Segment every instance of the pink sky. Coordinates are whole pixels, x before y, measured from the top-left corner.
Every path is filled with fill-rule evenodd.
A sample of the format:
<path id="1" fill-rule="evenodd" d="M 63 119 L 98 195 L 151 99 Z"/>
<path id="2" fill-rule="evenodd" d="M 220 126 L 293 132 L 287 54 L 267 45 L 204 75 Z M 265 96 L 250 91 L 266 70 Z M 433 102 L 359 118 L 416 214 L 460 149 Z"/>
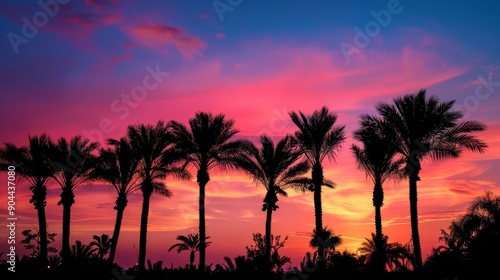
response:
<path id="1" fill-rule="evenodd" d="M 360 113 L 375 113 L 375 102 L 390 102 L 394 97 L 424 89 L 443 100 L 456 100 L 456 108 L 466 111 L 468 118 L 484 122 L 489 129 L 479 135 L 489 146 L 486 154 L 465 153 L 460 159 L 423 163 L 419 185 L 419 213 L 422 248 L 424 257 L 439 244 L 440 229 L 446 229 L 452 219 L 463 213 L 472 199 L 488 190 L 497 192 L 500 185 L 500 155 L 499 86 L 486 87 L 480 80 L 500 81 L 498 53 L 487 47 L 498 43 L 490 31 L 497 16 L 488 14 L 469 22 L 471 28 L 458 35 L 454 19 L 443 17 L 446 7 L 436 6 L 422 23 L 418 19 L 424 3 L 405 3 L 405 9 L 365 48 L 348 63 L 338 46 L 341 41 L 352 42 L 354 35 L 353 27 L 365 25 L 372 9 L 378 11 L 386 6 L 387 1 L 380 1 L 361 8 L 345 4 L 332 8 L 332 15 L 319 11 L 316 17 L 306 17 L 302 26 L 291 19 L 303 7 L 296 3 L 281 17 L 296 29 L 266 20 L 281 12 L 276 6 L 262 12 L 265 23 L 248 24 L 260 7 L 246 2 L 220 20 L 210 3 L 191 6 L 181 1 L 170 6 L 111 1 L 106 5 L 86 0 L 84 4 L 61 5 L 59 13 L 28 43 L 20 45 L 17 55 L 8 40 L 1 42 L 7 51 L 1 54 L 2 92 L 0 142 L 27 143 L 28 135 L 47 133 L 54 139 L 82 134 L 95 140 L 121 137 L 129 124 L 174 120 L 186 123 L 198 110 L 222 113 L 234 121 L 240 137 L 254 137 L 264 133 L 279 138 L 296 130 L 287 113 L 299 110 L 309 114 L 325 105 L 338 114 L 338 125 L 346 125 L 347 138 L 335 162 L 325 162 L 325 177 L 334 181 L 339 187 L 323 193 L 323 222 L 344 239 L 338 250 L 355 251 L 374 229 L 374 211 L 371 200 L 372 184 L 356 166 L 349 147 Z M 234 257 L 245 254 L 245 246 L 252 245 L 252 233 L 264 232 L 265 214 L 261 210 L 264 188 L 254 186 L 249 178 L 237 172 L 214 172 L 207 187 L 207 232 L 213 243 L 207 250 L 207 263 L 222 263 L 225 256 Z M 167 178 L 167 184 L 174 195 L 170 199 L 153 197 L 150 209 L 147 258 L 176 266 L 187 264 L 188 253 L 166 252 L 179 234 L 197 233 L 198 224 L 197 182 L 180 182 Z M 78 187 L 72 211 L 71 239 L 89 243 L 94 234 L 112 234 L 115 216 L 114 205 L 115 193 L 101 185 Z M 314 220 L 312 194 L 292 194 L 279 200 L 279 209 L 273 215 L 272 234 L 290 237 L 281 253 L 290 257 L 297 266 L 307 251 Z M 382 209 L 383 229 L 392 242 L 406 243 L 410 240 L 408 181 L 386 183 L 384 205 Z M 132 195 L 125 212 L 116 261 L 126 267 L 135 264 L 140 220 L 141 194 Z M 22 231 L 37 224 L 35 209 L 28 202 L 31 196 L 26 182 L 17 186 L 16 204 L 18 242 Z M 31 16 L 38 8 L 36 3 L 11 4 L 1 13 L 2 31 L 20 33 L 23 16 Z M 62 207 L 57 205 L 60 189 L 51 181 L 49 185 L 47 208 L 49 232 L 57 233 L 55 247 L 60 248 Z M 129 95 L 151 75 L 148 68 L 169 74 L 147 80 L 153 85 L 141 100 L 133 99 L 127 104 L 124 96 Z M 0 229 L 0 252 L 6 251 L 6 228 Z M 480 11 L 485 7 L 463 7 L 459 5 L 454 9 Z M 7 205 L 6 191 L 0 195 L 0 205 Z M 100 127 L 102 121 L 111 123 L 107 132 Z M 0 173 L 0 182 L 7 182 L 6 173 Z M 0 211 L 0 217 L 5 220 L 6 211 Z M 480 43 L 471 45 L 472 38 Z"/>

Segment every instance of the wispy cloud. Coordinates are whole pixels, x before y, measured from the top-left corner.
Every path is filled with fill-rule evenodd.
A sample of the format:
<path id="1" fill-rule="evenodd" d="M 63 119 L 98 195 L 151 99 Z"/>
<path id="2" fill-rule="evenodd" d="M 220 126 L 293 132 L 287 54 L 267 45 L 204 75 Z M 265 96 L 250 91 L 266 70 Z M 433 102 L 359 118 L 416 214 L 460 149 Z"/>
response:
<path id="1" fill-rule="evenodd" d="M 181 54 L 184 59 L 191 60 L 194 56 L 198 56 L 202 55 L 202 51 L 207 47 L 206 43 L 195 37 L 189 35 L 183 30 L 179 28 L 165 25 L 161 23 L 154 23 L 150 24 L 143 24 L 132 27 L 126 31 L 131 38 L 144 45 L 152 48 L 165 51 L 164 47 L 173 46 Z"/>

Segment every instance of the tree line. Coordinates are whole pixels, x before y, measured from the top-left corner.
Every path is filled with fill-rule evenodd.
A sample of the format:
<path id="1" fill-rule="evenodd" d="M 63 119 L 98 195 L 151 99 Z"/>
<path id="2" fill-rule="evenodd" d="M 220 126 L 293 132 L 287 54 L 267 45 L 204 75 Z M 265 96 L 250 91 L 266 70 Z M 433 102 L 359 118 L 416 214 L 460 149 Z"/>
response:
<path id="1" fill-rule="evenodd" d="M 239 132 L 235 127 L 235 120 L 227 119 L 223 113 L 196 112 L 186 125 L 175 120 L 165 121 L 161 120 L 154 124 L 136 124 L 128 126 L 125 135 L 117 139 L 108 139 L 103 143 L 94 142 L 79 135 L 54 140 L 47 134 L 29 136 L 28 144 L 21 146 L 8 142 L 0 149 L 0 164 L 3 170 L 13 165 L 23 180 L 27 181 L 33 194 L 30 202 L 37 212 L 39 237 L 49 236 L 45 212 L 48 181 L 56 182 L 61 187 L 60 202 L 63 212 L 61 257 L 63 267 L 71 263 L 72 257 L 70 242 L 71 208 L 75 201 L 74 189 L 87 182 L 104 182 L 113 187 L 117 195 L 115 200 L 116 220 L 111 240 L 108 261 L 114 263 L 123 216 L 130 193 L 141 192 L 143 197 L 140 224 L 138 267 L 139 275 L 146 273 L 146 245 L 150 201 L 153 194 L 170 198 L 171 193 L 166 184 L 167 175 L 178 180 L 197 180 L 199 193 L 199 230 L 196 239 L 199 256 L 198 271 L 205 271 L 207 241 L 205 219 L 205 192 L 212 170 L 218 168 L 224 171 L 241 170 L 255 183 L 267 189 L 261 210 L 266 212 L 265 231 L 263 243 L 264 259 L 263 270 L 272 270 L 272 213 L 278 209 L 278 197 L 287 195 L 290 190 L 306 193 L 313 192 L 315 225 L 311 241 L 316 248 L 318 272 L 326 271 L 328 243 L 333 241 L 332 231 L 323 225 L 322 212 L 322 194 L 325 188 L 332 188 L 336 186 L 332 179 L 324 177 L 324 161 L 336 158 L 347 136 L 345 126 L 338 124 L 338 116 L 325 105 L 309 114 L 299 111 L 289 112 L 289 117 L 296 127 L 296 131 L 275 141 L 268 135 L 259 135 L 258 143 L 236 137 Z M 485 153 L 488 145 L 474 134 L 486 130 L 486 125 L 477 121 L 461 121 L 464 112 L 453 110 L 454 100 L 441 102 L 437 96 L 430 96 L 423 90 L 394 98 L 391 103 L 378 102 L 375 106 L 377 114 L 360 114 L 359 125 L 352 136 L 358 142 L 349 147 L 356 160 L 357 168 L 368 176 L 373 184 L 373 205 L 375 209 L 375 229 L 371 262 L 378 273 L 385 271 L 387 262 L 387 236 L 383 235 L 381 210 L 384 198 L 383 184 L 388 180 L 408 180 L 411 227 L 412 265 L 416 271 L 421 270 L 423 266 L 418 224 L 417 185 L 423 162 L 427 159 L 439 160 L 459 157 L 466 151 Z M 47 238 L 40 238 L 38 259 L 44 268 L 48 262 L 48 249 Z M 196 174 L 190 174 L 193 168 Z"/>

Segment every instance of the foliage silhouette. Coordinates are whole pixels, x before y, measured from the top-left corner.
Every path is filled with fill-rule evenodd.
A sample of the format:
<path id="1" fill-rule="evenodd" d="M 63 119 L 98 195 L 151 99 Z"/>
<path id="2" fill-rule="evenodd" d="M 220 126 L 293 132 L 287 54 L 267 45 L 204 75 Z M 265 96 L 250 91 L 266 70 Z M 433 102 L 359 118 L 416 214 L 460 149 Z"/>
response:
<path id="1" fill-rule="evenodd" d="M 291 188 L 303 192 L 305 184 L 309 182 L 308 178 L 302 176 L 310 170 L 309 163 L 305 160 L 298 162 L 302 154 L 293 147 L 290 136 L 286 136 L 278 141 L 276 146 L 268 135 L 260 135 L 260 149 L 252 144 L 249 148 L 249 155 L 237 161 L 238 167 L 245 171 L 253 180 L 258 186 L 263 186 L 266 190 L 262 211 L 266 211 L 265 236 L 265 258 L 271 264 L 271 240 L 272 242 L 271 228 L 272 212 L 278 210 L 278 195 L 287 196 L 286 190 Z M 270 270 L 272 265 L 269 265 Z"/>
<path id="2" fill-rule="evenodd" d="M 486 130 L 486 126 L 480 122 L 474 121 L 458 122 L 464 115 L 464 112 L 452 110 L 455 100 L 441 102 L 437 96 L 427 96 L 426 90 L 422 89 L 416 93 L 408 94 L 401 97 L 394 98 L 392 104 L 384 103 L 378 103 L 375 108 L 384 119 L 388 126 L 394 130 L 397 150 L 399 154 L 405 158 L 405 170 L 409 179 L 409 189 L 410 211 L 413 247 L 415 255 L 415 269 L 420 270 L 422 266 L 422 259 L 420 239 L 418 226 L 417 183 L 420 179 L 421 162 L 428 157 L 435 160 L 460 157 L 464 150 L 482 153 L 486 151 L 487 145 L 473 134 Z"/>
<path id="3" fill-rule="evenodd" d="M 137 152 L 126 137 L 123 137 L 118 140 L 114 139 L 108 139 L 107 144 L 111 145 L 111 148 L 101 148 L 99 151 L 98 165 L 92 170 L 91 175 L 94 180 L 108 182 L 117 193 L 117 197 L 114 208 L 117 212 L 110 251 L 108 259 L 110 263 L 114 262 L 124 211 L 128 203 L 128 196 L 136 191 L 140 190 L 139 177 L 139 166 L 140 158 L 137 154 Z"/>
<path id="4" fill-rule="evenodd" d="M 175 238 L 180 241 L 180 242 L 173 245 L 168 249 L 169 252 L 176 248 L 177 248 L 177 252 L 179 253 L 183 251 L 189 251 L 190 255 L 189 260 L 189 267 L 194 269 L 195 253 L 199 252 L 201 243 L 200 240 L 199 235 L 198 233 L 193 235 L 194 234 L 189 233 L 187 236 L 179 235 Z M 208 246 L 212 243 L 210 241 L 206 241 L 204 245 Z M 211 237 L 207 236 L 206 238 L 207 240 Z"/>
<path id="5" fill-rule="evenodd" d="M 54 180 L 58 183 L 61 188 L 61 199 L 57 205 L 63 205 L 62 245 L 61 253 L 63 264 L 67 263 L 70 252 L 70 235 L 71 207 L 75 202 L 74 189 L 92 180 L 90 173 L 96 163 L 96 156 L 93 154 L 100 145 L 96 142 L 92 142 L 88 139 L 86 139 L 79 135 L 77 135 L 68 140 L 63 137 L 59 138 L 56 144 L 53 148 L 53 159 L 52 166 L 55 171 L 53 175 Z"/>
<path id="6" fill-rule="evenodd" d="M 197 180 L 199 188 L 199 223 L 200 245 L 200 252 L 199 271 L 205 271 L 206 251 L 205 198 L 205 188 L 210 179 L 209 174 L 210 170 L 217 167 L 223 170 L 234 169 L 237 165 L 235 159 L 244 156 L 251 142 L 244 140 L 232 140 L 233 136 L 239 132 L 234 126 L 234 120 L 226 120 L 224 114 L 220 114 L 214 115 L 209 112 L 197 112 L 193 118 L 189 119 L 189 128 L 183 124 L 173 120 L 169 122 L 169 126 L 174 136 L 175 145 L 177 149 L 187 154 L 186 165 L 193 165 L 197 170 Z"/>
<path id="7" fill-rule="evenodd" d="M 145 124 L 129 125 L 127 131 L 127 140 L 135 150 L 134 154 L 138 156 L 139 160 L 139 182 L 143 197 L 141 216 L 139 244 L 138 271 L 139 277 L 143 277 L 145 273 L 147 229 L 150 199 L 153 193 L 166 197 L 171 197 L 171 192 L 166 186 L 164 180 L 168 173 L 179 179 L 188 180 L 190 176 L 180 163 L 183 158 L 183 153 L 173 147 L 173 138 L 167 127 L 163 121 L 158 121 L 155 125 L 149 124 Z"/>
<path id="8" fill-rule="evenodd" d="M 51 138 L 46 134 L 41 134 L 40 136 L 28 136 L 28 146 L 19 147 L 12 143 L 5 143 L 5 147 L 0 149 L 0 166 L 1 170 L 7 170 L 9 166 L 15 166 L 15 172 L 20 175 L 16 177 L 29 182 L 31 190 L 33 194 L 29 202 L 33 205 L 37 212 L 39 236 L 47 236 L 47 238 L 40 238 L 38 259 L 42 267 L 47 267 L 48 257 L 48 240 L 49 236 L 47 232 L 47 221 L 45 212 L 47 191 L 47 185 L 54 173 L 52 166 L 51 156 L 53 155 L 53 144 Z"/>
<path id="9" fill-rule="evenodd" d="M 351 144 L 351 149 L 355 157 L 358 169 L 363 170 L 374 184 L 372 201 L 375 209 L 375 225 L 376 233 L 374 237 L 376 251 L 371 254 L 370 262 L 373 263 L 375 269 L 374 273 L 382 273 L 385 269 L 386 258 L 387 258 L 385 247 L 387 243 L 382 231 L 382 224 L 381 207 L 383 206 L 384 196 L 383 183 L 389 179 L 401 179 L 405 176 L 402 167 L 404 163 L 404 158 L 396 158 L 397 153 L 394 132 L 383 119 L 365 114 L 360 116 L 359 127 L 353 134 L 354 139 L 362 143 L 361 147 L 355 144 Z"/>
<path id="10" fill-rule="evenodd" d="M 447 230 L 442 230 L 440 239 L 444 244 L 435 248 L 425 264 L 428 270 L 442 277 L 452 277 L 461 276 L 473 278 L 479 278 L 498 273 L 498 263 L 500 263 L 500 256 L 495 253 L 492 254 L 487 252 L 498 252 L 500 249 L 500 197 L 489 191 L 485 191 L 484 195 L 476 197 L 470 204 L 465 214 L 459 216 L 453 220 Z"/>
<path id="11" fill-rule="evenodd" d="M 311 115 L 307 116 L 301 112 L 290 112 L 289 114 L 293 122 L 298 128 L 294 135 L 293 139 L 296 146 L 300 151 L 302 155 L 310 164 L 312 168 L 311 175 L 312 182 L 310 189 L 314 194 L 314 208 L 316 232 L 320 232 L 323 230 L 322 215 L 322 204 L 321 199 L 322 185 L 333 188 L 333 184 L 324 178 L 322 162 L 326 157 L 334 160 L 345 138 L 345 126 L 337 126 L 337 114 L 329 111 L 328 107 L 324 106 L 319 110 L 315 110 Z M 320 243 L 318 247 L 319 265 L 320 271 L 325 267 L 323 246 Z"/>

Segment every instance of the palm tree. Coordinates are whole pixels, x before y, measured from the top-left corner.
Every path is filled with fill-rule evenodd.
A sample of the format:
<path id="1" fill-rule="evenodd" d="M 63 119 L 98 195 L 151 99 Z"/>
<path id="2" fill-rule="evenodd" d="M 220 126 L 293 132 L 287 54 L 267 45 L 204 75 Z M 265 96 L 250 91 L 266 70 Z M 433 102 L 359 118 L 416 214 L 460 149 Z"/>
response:
<path id="1" fill-rule="evenodd" d="M 140 189 L 138 182 L 138 166 L 140 159 L 135 153 L 134 149 L 131 145 L 127 138 L 123 137 L 118 140 L 112 139 L 108 139 L 107 143 L 113 148 L 101 148 L 99 152 L 99 165 L 92 171 L 91 176 L 95 179 L 109 183 L 117 193 L 117 197 L 114 209 L 117 211 L 111 246 L 108 260 L 111 264 L 114 262 L 120 231 L 124 211 L 128 202 L 128 196 L 132 193 Z"/>
<path id="2" fill-rule="evenodd" d="M 15 172 L 19 173 L 19 177 L 30 183 L 30 189 L 33 194 L 30 202 L 37 211 L 38 225 L 40 237 L 40 250 L 38 258 L 41 263 L 41 267 L 46 268 L 48 260 L 47 223 L 45 210 L 46 202 L 47 189 L 46 185 L 52 176 L 54 172 L 51 166 L 52 141 L 46 133 L 39 136 L 29 136 L 29 146 L 18 147 L 12 143 L 5 143 L 5 148 L 0 148 L 0 166 L 2 170 L 8 170 L 8 166 L 15 166 Z"/>
<path id="3" fill-rule="evenodd" d="M 358 250 L 365 258 L 365 265 L 375 265 L 375 272 L 381 273 L 385 271 L 386 267 L 393 268 L 398 265 L 397 261 L 398 257 L 401 253 L 401 249 L 402 245 L 396 242 L 394 243 L 389 243 L 387 235 L 382 236 L 381 240 L 375 233 L 371 233 L 371 239 L 367 238 L 360 244 L 362 245 Z M 379 273 L 377 277 L 382 277 Z M 382 265 L 382 268 L 379 266 Z"/>
<path id="4" fill-rule="evenodd" d="M 322 232 L 323 228 L 322 217 L 322 205 L 321 201 L 322 185 L 333 188 L 333 184 L 327 183 L 323 175 L 323 162 L 325 158 L 334 159 L 336 156 L 345 138 L 345 126 L 336 126 L 337 114 L 329 111 L 328 107 L 324 106 L 319 110 L 315 110 L 312 115 L 308 116 L 301 112 L 291 112 L 289 115 L 299 130 L 295 132 L 294 141 L 303 155 L 309 162 L 312 167 L 311 176 L 312 183 L 310 189 L 314 194 L 315 228 L 316 232 Z M 321 241 L 318 247 L 319 268 L 322 269 L 326 267 L 326 260 L 324 257 L 324 248 Z"/>
<path id="5" fill-rule="evenodd" d="M 230 140 L 239 131 L 234 128 L 234 120 L 226 120 L 224 114 L 213 115 L 212 113 L 202 112 L 197 112 L 194 117 L 189 120 L 189 129 L 183 124 L 176 121 L 170 121 L 169 125 L 175 138 L 175 143 L 179 150 L 186 152 L 188 156 L 186 164 L 194 166 L 197 170 L 197 180 L 199 187 L 199 223 L 200 245 L 200 258 L 199 271 L 205 271 L 206 250 L 205 205 L 205 188 L 210 179 L 209 173 L 213 168 L 218 167 L 224 170 L 231 169 L 236 167 L 235 159 L 242 156 L 245 152 L 250 142 L 245 140 Z"/>
<path id="6" fill-rule="evenodd" d="M 374 182 L 372 203 L 375 209 L 375 223 L 376 233 L 374 239 L 377 250 L 373 259 L 380 271 L 384 271 L 384 260 L 385 256 L 383 243 L 384 237 L 382 230 L 382 225 L 381 208 L 383 204 L 384 197 L 383 184 L 386 180 L 391 178 L 396 179 L 402 178 L 404 174 L 401 167 L 404 163 L 404 159 L 394 159 L 397 154 L 394 139 L 393 132 L 382 119 L 368 115 L 360 115 L 360 128 L 354 131 L 354 139 L 362 143 L 362 147 L 355 144 L 351 144 L 351 149 L 354 154 L 357 164 L 358 169 L 363 170 L 367 176 Z M 381 256 L 380 262 L 376 256 Z"/>
<path id="7" fill-rule="evenodd" d="M 167 174 L 172 174 L 174 177 L 186 180 L 190 178 L 189 174 L 181 167 L 179 167 L 180 160 L 183 159 L 182 153 L 176 150 L 172 146 L 172 137 L 163 121 L 158 121 L 155 126 L 148 124 L 129 125 L 127 129 L 127 139 L 134 150 L 139 159 L 139 171 L 138 175 L 143 198 L 141 217 L 139 245 L 138 270 L 140 277 L 144 276 L 146 257 L 147 229 L 150 199 L 153 193 L 166 197 L 171 197 L 171 193 L 165 184 L 164 180 Z"/>
<path id="8" fill-rule="evenodd" d="M 291 137 L 287 136 L 283 138 L 275 145 L 270 137 L 266 135 L 261 135 L 260 138 L 261 149 L 260 150 L 252 144 L 249 150 L 249 157 L 243 157 L 238 163 L 238 167 L 245 171 L 253 180 L 257 184 L 263 186 L 266 190 L 262 211 L 267 211 L 266 215 L 265 232 L 265 259 L 271 262 L 271 227 L 272 213 L 277 210 L 278 195 L 287 196 L 286 190 L 290 188 L 295 188 L 296 190 L 303 191 L 303 184 L 309 179 L 302 177 L 309 169 L 309 163 L 305 160 L 297 163 L 302 154 L 294 148 L 291 142 Z"/>
<path id="9" fill-rule="evenodd" d="M 180 242 L 173 245 L 168 249 L 169 252 L 176 248 L 177 248 L 177 253 L 179 253 L 183 251 L 189 251 L 190 253 L 190 263 L 189 267 L 194 268 L 195 253 L 199 251 L 201 242 L 200 241 L 199 235 L 198 233 L 194 235 L 190 233 L 187 236 L 179 235 L 175 238 L 180 241 Z M 205 242 L 206 246 L 209 246 L 212 242 L 208 241 Z M 207 239 L 211 237 L 207 236 L 206 239 Z"/>
<path id="10" fill-rule="evenodd" d="M 95 246 L 97 250 L 98 251 L 96 251 L 100 259 L 104 259 L 104 256 L 109 252 L 111 247 L 114 242 L 107 234 L 102 234 L 101 236 L 95 235 L 93 235 L 93 240 L 94 241 L 90 242 L 89 246 Z"/>
<path id="11" fill-rule="evenodd" d="M 486 126 L 480 122 L 474 121 L 458 122 L 465 114 L 460 111 L 452 111 L 455 100 L 442 102 L 435 95 L 428 98 L 425 89 L 418 92 L 395 98 L 393 104 L 377 103 L 376 109 L 394 131 L 397 145 L 397 152 L 405 158 L 405 171 L 409 177 L 409 192 L 412 239 L 415 256 L 415 269 L 420 270 L 422 266 L 422 257 L 418 226 L 417 189 L 417 184 L 422 161 L 427 158 L 438 160 L 460 157 L 464 150 L 482 153 L 486 151 L 487 144 L 476 137 L 473 133 L 486 130 Z"/>
<path id="12" fill-rule="evenodd" d="M 334 249 L 343 242 L 342 238 L 339 236 L 335 235 L 332 229 L 327 227 L 324 227 L 321 232 L 318 236 L 316 229 L 313 229 L 313 231 L 310 242 L 309 243 L 310 247 L 314 248 L 318 248 L 320 246 L 332 253 L 336 250 Z"/>
<path id="13" fill-rule="evenodd" d="M 443 236 L 439 239 L 445 241 L 446 245 L 440 247 L 455 256 L 462 262 L 459 265 L 466 267 L 472 271 L 488 271 L 492 269 L 497 269 L 500 258 L 497 254 L 484 254 L 488 251 L 497 253 L 500 249 L 500 196 L 496 195 L 491 191 L 486 191 L 484 195 L 474 198 L 467 210 L 465 214 L 460 216 L 453 221 L 449 227 L 449 233 L 442 231 Z"/>
<path id="14" fill-rule="evenodd" d="M 74 190 L 79 186 L 92 180 L 90 173 L 96 162 L 96 156 L 92 153 L 97 150 L 99 146 L 97 142 L 92 142 L 88 139 L 84 139 L 79 135 L 72 137 L 69 141 L 62 136 L 58 141 L 54 148 L 54 160 L 51 164 L 55 171 L 53 176 L 54 180 L 60 185 L 62 190 L 61 195 L 61 199 L 57 205 L 63 205 L 62 245 L 62 258 L 63 264 L 67 263 L 70 252 L 70 233 L 71 207 L 75 202 Z"/>
<path id="15" fill-rule="evenodd" d="M 89 245 L 83 244 L 80 240 L 76 240 L 74 245 L 71 246 L 71 250 L 70 253 L 73 258 L 78 262 L 84 261 L 93 258 L 97 257 L 97 254 L 98 248 L 94 248 L 94 246 L 93 245 Z"/>

